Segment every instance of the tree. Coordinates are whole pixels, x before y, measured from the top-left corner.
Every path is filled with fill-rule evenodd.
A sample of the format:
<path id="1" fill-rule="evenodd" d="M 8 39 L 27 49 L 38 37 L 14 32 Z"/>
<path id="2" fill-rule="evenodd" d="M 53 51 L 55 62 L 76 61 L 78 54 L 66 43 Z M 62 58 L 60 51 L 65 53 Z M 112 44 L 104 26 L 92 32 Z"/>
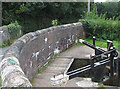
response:
<path id="1" fill-rule="evenodd" d="M 105 2 L 103 3 L 99 3 L 95 4 L 97 5 L 97 11 L 99 15 L 102 14 L 106 13 L 106 18 L 113 18 L 114 16 L 117 17 L 119 16 L 118 11 L 119 6 L 118 8 L 118 2 Z"/>
<path id="2" fill-rule="evenodd" d="M 4 25 L 8 24 L 17 20 L 19 24 L 23 26 L 23 32 L 25 33 L 48 27 L 52 25 L 52 20 L 56 19 L 58 20 L 58 24 L 64 24 L 68 23 L 77 22 L 81 17 L 81 15 L 84 15 L 84 11 L 87 11 L 87 2 L 56 2 L 7 2 L 3 3 L 3 25 Z"/>

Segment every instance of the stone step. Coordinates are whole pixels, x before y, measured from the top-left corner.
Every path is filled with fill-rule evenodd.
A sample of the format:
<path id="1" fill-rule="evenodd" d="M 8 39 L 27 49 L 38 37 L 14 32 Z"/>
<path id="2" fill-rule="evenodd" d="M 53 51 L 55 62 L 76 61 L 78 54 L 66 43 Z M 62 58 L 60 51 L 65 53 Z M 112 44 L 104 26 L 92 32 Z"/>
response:
<path id="1" fill-rule="evenodd" d="M 52 73 L 46 73 L 42 74 L 39 74 L 35 77 L 38 79 L 50 79 L 51 78 L 56 74 Z"/>
<path id="2" fill-rule="evenodd" d="M 33 86 L 38 87 L 50 87 L 51 86 L 50 82 L 51 84 L 50 79 L 41 79 L 35 78 L 34 81 Z"/>
<path id="3" fill-rule="evenodd" d="M 52 63 L 57 64 L 59 65 L 60 64 L 67 64 L 72 60 L 63 60 L 57 59 Z"/>
<path id="4" fill-rule="evenodd" d="M 64 63 L 63 65 L 63 63 L 58 65 L 58 63 L 56 64 L 52 64 L 49 66 L 54 67 L 64 67 L 69 65 Z"/>
<path id="5" fill-rule="evenodd" d="M 35 79 L 35 81 L 33 85 L 33 86 L 38 87 L 65 87 L 66 85 L 65 84 L 59 85 L 52 86 L 54 85 L 52 85 L 50 80 L 48 79 L 49 80 L 45 79 Z"/>
<path id="6" fill-rule="evenodd" d="M 57 74 L 65 71 L 65 68 L 61 67 L 48 67 L 48 68 L 44 70 L 44 72 L 49 73 L 53 73 Z"/>

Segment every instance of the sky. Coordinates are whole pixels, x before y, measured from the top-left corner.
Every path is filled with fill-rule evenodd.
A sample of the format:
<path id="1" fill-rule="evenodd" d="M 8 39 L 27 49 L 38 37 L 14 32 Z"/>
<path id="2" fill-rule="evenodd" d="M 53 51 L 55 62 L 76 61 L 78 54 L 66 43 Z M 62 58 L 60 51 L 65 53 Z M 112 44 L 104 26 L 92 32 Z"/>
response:
<path id="1" fill-rule="evenodd" d="M 94 0 L 94 2 L 107 2 L 105 1 L 110 2 L 116 2 L 120 1 L 120 0 Z"/>
<path id="2" fill-rule="evenodd" d="M 94 2 L 105 2 L 107 0 L 94 0 Z"/>

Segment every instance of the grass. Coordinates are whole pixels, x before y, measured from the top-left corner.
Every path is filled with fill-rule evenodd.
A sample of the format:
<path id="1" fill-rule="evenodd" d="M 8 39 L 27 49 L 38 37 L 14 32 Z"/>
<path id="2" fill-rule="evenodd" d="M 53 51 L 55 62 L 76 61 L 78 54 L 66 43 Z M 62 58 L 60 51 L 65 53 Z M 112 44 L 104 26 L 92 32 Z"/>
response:
<path id="1" fill-rule="evenodd" d="M 4 42 L 0 44 L 0 48 L 9 46 L 15 41 L 13 40 L 5 40 Z"/>
<path id="2" fill-rule="evenodd" d="M 15 41 L 21 37 L 22 35 L 18 37 L 17 37 L 14 39 L 10 39 L 3 41 L 4 42 L 0 44 L 0 48 L 6 47 L 12 45 L 14 42 Z"/>
<path id="3" fill-rule="evenodd" d="M 38 72 L 38 73 L 42 73 L 46 68 L 46 67 L 50 65 L 55 58 L 60 55 L 60 53 L 58 54 L 54 57 L 49 60 L 47 64 L 42 67 Z M 97 40 L 95 41 L 96 43 L 95 42 L 96 46 L 100 47 L 107 48 L 107 41 L 103 40 L 104 41 L 99 41 Z M 113 41 L 113 43 L 117 50 L 119 50 L 120 52 L 120 48 L 118 49 L 118 42 L 117 41 Z M 92 44 L 93 44 L 93 40 L 91 39 L 83 39 L 86 41 Z M 79 42 L 78 42 L 74 45 L 73 45 L 70 47 L 68 49 L 76 45 L 85 45 Z M 65 52 L 67 50 L 62 51 Z"/>
<path id="4" fill-rule="evenodd" d="M 1 89 L 1 74 L 0 76 L 0 89 Z"/>
<path id="5" fill-rule="evenodd" d="M 107 40 L 104 40 L 100 41 L 96 40 L 95 43 L 96 46 L 100 47 L 107 48 Z M 115 46 L 118 51 L 120 51 L 120 46 L 119 48 L 120 44 L 118 44 L 118 41 L 113 41 L 113 45 Z M 86 41 L 92 44 L 93 44 L 93 40 L 91 39 L 83 39 Z M 75 44 L 80 45 L 85 45 L 79 42 Z"/>

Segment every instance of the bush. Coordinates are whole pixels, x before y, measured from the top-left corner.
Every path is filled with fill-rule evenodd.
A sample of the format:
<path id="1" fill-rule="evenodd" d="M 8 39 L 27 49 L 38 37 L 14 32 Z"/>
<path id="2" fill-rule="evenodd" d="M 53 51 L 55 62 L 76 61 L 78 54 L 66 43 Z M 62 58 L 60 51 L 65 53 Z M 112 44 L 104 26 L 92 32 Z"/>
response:
<path id="1" fill-rule="evenodd" d="M 10 34 L 10 38 L 13 39 L 20 37 L 22 35 L 21 28 L 23 28 L 19 25 L 17 21 L 14 22 L 16 23 L 12 23 L 7 26 L 9 34 Z"/>
<path id="2" fill-rule="evenodd" d="M 4 42 L 0 44 L 0 48 L 8 46 L 9 46 L 16 40 L 10 39 L 9 40 L 5 40 Z"/>
<path id="3" fill-rule="evenodd" d="M 54 20 L 52 20 L 52 25 L 54 26 L 58 25 L 58 20 L 56 19 Z"/>
<path id="4" fill-rule="evenodd" d="M 21 28 L 23 28 L 16 22 L 14 23 L 12 23 L 6 26 L 2 26 L 8 29 L 8 36 L 10 36 L 10 39 L 6 40 L 5 40 L 0 44 L 0 48 L 3 47 L 9 46 L 17 39 L 21 36 L 22 36 Z"/>
<path id="5" fill-rule="evenodd" d="M 88 14 L 88 18 L 86 19 L 81 19 L 78 21 L 82 22 L 84 28 L 86 33 L 86 37 L 89 38 L 93 37 L 91 36 L 96 36 L 98 38 L 106 40 L 108 39 L 111 40 L 118 40 L 118 29 L 120 26 L 118 24 L 119 20 L 118 22 L 118 19 L 114 20 L 114 17 L 109 19 L 105 19 L 105 15 L 107 14 L 101 14 L 99 17 L 96 13 L 95 15 L 95 11 L 94 10 Z M 84 18 L 87 17 L 86 15 Z"/>

